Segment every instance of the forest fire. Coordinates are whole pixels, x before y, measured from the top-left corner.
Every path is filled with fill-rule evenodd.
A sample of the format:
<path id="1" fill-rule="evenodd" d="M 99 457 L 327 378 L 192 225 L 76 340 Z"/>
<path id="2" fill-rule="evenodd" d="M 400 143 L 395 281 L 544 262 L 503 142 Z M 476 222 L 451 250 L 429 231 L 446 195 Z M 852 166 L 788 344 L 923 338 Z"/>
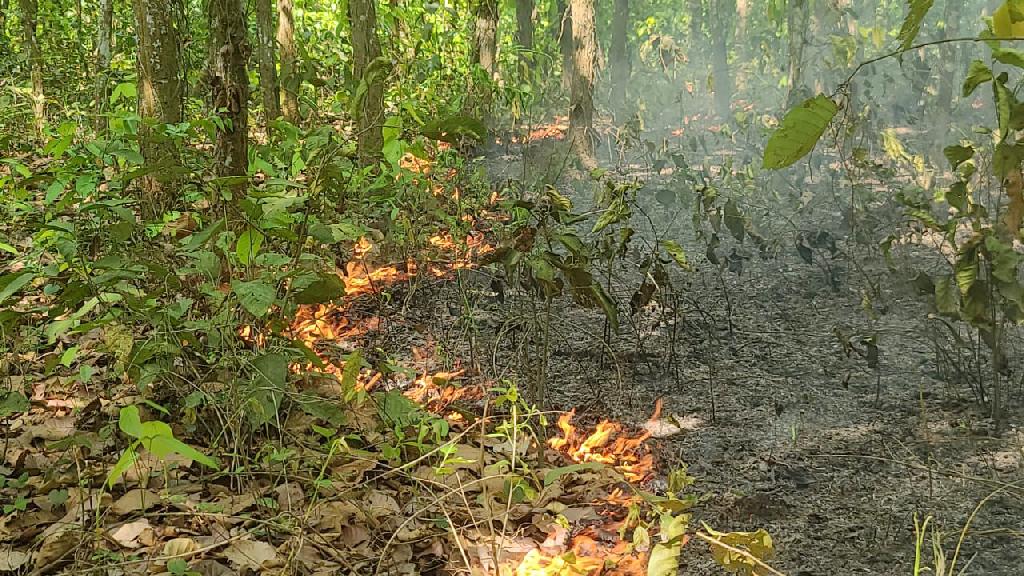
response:
<path id="1" fill-rule="evenodd" d="M 517 566 L 514 576 L 645 576 L 649 552 L 649 543 L 625 539 L 625 534 L 636 526 L 629 524 L 631 506 L 637 503 L 635 498 L 616 488 L 596 506 L 603 521 L 590 525 L 570 537 L 569 531 L 557 524 L 552 527 L 544 543 L 529 552 Z M 601 422 L 588 434 L 581 432 L 572 422 L 574 411 L 561 415 L 557 423 L 561 436 L 549 440 L 548 445 L 576 463 L 604 463 L 621 472 L 628 481 L 637 482 L 647 479 L 653 472 L 653 457 L 645 443 L 650 434 L 642 433 L 635 436 L 625 435 L 621 424 L 605 420 Z"/>
<path id="2" fill-rule="evenodd" d="M 592 462 L 607 464 L 619 470 L 628 481 L 639 482 L 649 478 L 653 471 L 653 457 L 644 442 L 651 436 L 646 431 L 632 437 L 623 435 L 623 425 L 607 420 L 601 421 L 589 435 L 583 435 L 571 422 L 575 411 L 571 411 L 559 417 L 557 424 L 562 436 L 548 440 L 549 447 L 559 451 L 575 462 L 581 463 Z"/>

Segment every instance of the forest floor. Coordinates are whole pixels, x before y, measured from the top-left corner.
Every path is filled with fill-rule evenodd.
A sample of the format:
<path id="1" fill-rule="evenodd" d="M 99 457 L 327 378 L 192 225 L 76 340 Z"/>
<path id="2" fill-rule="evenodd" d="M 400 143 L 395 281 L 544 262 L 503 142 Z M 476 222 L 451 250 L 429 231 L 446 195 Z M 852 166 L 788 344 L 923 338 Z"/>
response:
<path id="1" fill-rule="evenodd" d="M 779 551 L 774 566 L 789 575 L 868 574 L 911 574 L 914 560 L 914 520 L 933 516 L 949 560 L 965 522 L 971 525 L 959 555 L 959 567 L 970 561 L 969 574 L 1016 575 L 1024 561 L 1024 412 L 1016 372 L 1008 431 L 996 436 L 964 384 L 940 380 L 936 366 L 935 325 L 929 322 L 927 306 L 876 257 L 857 262 L 833 260 L 839 281 L 831 287 L 822 268 L 804 263 L 788 243 L 772 260 L 748 259 L 741 274 L 721 273 L 702 259 L 681 289 L 675 313 L 664 313 L 674 302 L 661 302 L 660 311 L 637 314 L 612 342 L 612 354 L 598 344 L 604 320 L 600 313 L 569 306 L 555 310 L 547 391 L 550 407 L 575 410 L 587 418 L 610 418 L 641 425 L 660 398 L 684 432 L 658 441 L 654 453 L 663 472 L 682 462 L 688 465 L 698 493 L 714 495 L 698 506 L 694 517 L 721 530 L 768 529 Z M 487 161 L 493 179 L 516 178 L 547 169 L 529 165 L 515 154 Z M 678 240 L 691 255 L 702 255 L 705 247 L 693 234 L 688 211 L 660 235 Z M 719 573 L 700 545 L 684 548 L 684 574 Z M 877 280 L 886 313 L 871 319 L 862 307 L 864 276 Z M 877 369 L 842 343 L 875 334 L 879 349 Z M 812 230 L 840 226 L 838 212 L 810 211 L 798 225 Z M 894 253 L 896 268 L 910 269 L 928 259 L 910 248 Z M 639 274 L 622 267 L 621 285 L 612 287 L 626 301 L 639 282 Z M 639 202 L 650 215 L 667 212 L 641 189 Z M 571 198 L 585 209 L 592 199 L 587 185 Z M 667 184 L 667 176 L 647 176 L 646 191 Z M 644 235 L 642 218 L 635 216 L 638 233 Z"/>

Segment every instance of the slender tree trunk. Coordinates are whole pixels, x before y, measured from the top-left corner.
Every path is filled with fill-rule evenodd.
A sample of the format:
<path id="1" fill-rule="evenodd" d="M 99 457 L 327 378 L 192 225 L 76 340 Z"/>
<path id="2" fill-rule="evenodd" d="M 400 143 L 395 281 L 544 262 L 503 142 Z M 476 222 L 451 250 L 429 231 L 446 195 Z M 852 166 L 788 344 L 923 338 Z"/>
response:
<path id="1" fill-rule="evenodd" d="M 31 93 L 33 108 L 34 125 L 38 137 L 42 137 L 46 121 L 45 98 L 43 82 L 43 58 L 37 37 L 37 28 L 38 4 L 37 0 L 19 0 L 23 25 L 23 40 L 27 53 L 29 63 L 32 88 Z"/>
<path id="2" fill-rule="evenodd" d="M 565 0 L 557 0 L 558 11 L 559 15 L 559 24 L 556 28 L 558 33 L 558 39 L 559 47 L 562 59 L 562 73 L 561 80 L 563 90 L 570 91 L 571 87 L 573 72 L 573 62 L 574 56 L 573 37 L 572 14 Z"/>
<path id="3" fill-rule="evenodd" d="M 957 46 L 939 46 L 940 62 L 939 84 L 936 97 L 938 113 L 935 120 L 932 124 L 933 130 L 930 138 L 933 143 L 936 158 L 942 160 L 942 148 L 949 144 L 946 140 L 950 131 L 950 124 L 949 120 L 954 107 L 956 73 L 959 66 L 957 55 Z M 960 13 L 963 3 L 957 0 L 946 0 L 943 16 L 945 27 L 943 37 L 955 37 L 959 32 L 959 23 Z"/>
<path id="4" fill-rule="evenodd" d="M 715 109 L 721 121 L 729 121 L 731 117 L 731 101 L 733 96 L 734 88 L 728 57 L 732 23 L 732 15 L 735 10 L 735 0 L 716 0 L 716 8 L 711 20 L 712 26 L 712 66 Z"/>
<path id="5" fill-rule="evenodd" d="M 630 22 L 630 9 L 629 0 L 615 0 L 612 24 L 612 33 L 611 44 L 609 48 L 609 58 L 612 71 L 611 77 L 612 83 L 611 99 L 614 109 L 620 113 L 625 112 L 627 87 L 631 73 L 631 60 L 628 49 L 628 34 Z"/>
<path id="6" fill-rule="evenodd" d="M 210 84 L 212 106 L 222 125 L 218 130 L 214 148 L 214 158 L 218 176 L 241 176 L 246 174 L 248 166 L 248 79 L 246 67 L 250 51 L 247 35 L 245 8 L 241 0 L 209 0 L 208 11 L 211 38 L 208 79 Z"/>
<path id="7" fill-rule="evenodd" d="M 273 0 L 256 0 L 260 84 L 267 134 L 270 135 L 270 123 L 281 116 L 281 108 L 279 98 L 280 87 L 278 82 L 275 45 L 276 41 L 275 34 Z"/>
<path id="8" fill-rule="evenodd" d="M 802 87 L 803 56 L 807 38 L 806 34 L 809 21 L 810 11 L 806 0 L 792 0 L 787 16 L 788 54 L 789 58 L 788 69 L 788 87 L 787 106 L 793 106 L 800 98 Z"/>
<path id="9" fill-rule="evenodd" d="M 582 164 L 589 169 L 595 166 L 594 147 L 592 135 L 594 110 L 593 91 L 597 51 L 595 29 L 594 0 L 570 0 L 570 8 L 573 25 L 573 71 L 571 85 L 571 103 L 568 134 L 566 134 Z"/>
<path id="10" fill-rule="evenodd" d="M 498 8 L 497 0 L 476 0 L 474 7 L 474 29 L 472 61 L 483 69 L 491 79 L 495 79 L 497 72 L 497 44 Z"/>
<path id="11" fill-rule="evenodd" d="M 300 84 L 297 68 L 297 52 L 295 43 L 294 32 L 293 0 L 277 0 L 278 17 L 277 40 L 280 51 L 280 75 L 282 110 L 285 119 L 292 124 L 298 125 L 301 120 L 299 115 L 298 96 Z"/>
<path id="12" fill-rule="evenodd" d="M 381 155 L 383 143 L 382 125 L 384 120 L 383 113 L 384 80 L 386 71 L 378 59 L 381 57 L 381 48 L 376 27 L 376 13 L 375 0 L 349 0 L 349 13 L 353 52 L 353 77 L 366 84 L 366 90 L 356 108 L 357 148 L 360 161 L 367 165 L 377 161 Z"/>
<path id="13" fill-rule="evenodd" d="M 8 0 L 0 0 L 0 57 L 6 57 L 10 47 L 5 33 L 6 27 L 6 18 L 8 6 Z"/>
<path id="14" fill-rule="evenodd" d="M 97 59 L 97 66 L 96 83 L 94 95 L 96 105 L 94 126 L 97 133 L 105 132 L 107 128 L 107 119 L 105 115 L 107 103 L 109 96 L 109 82 L 110 66 L 112 58 L 112 49 L 111 44 L 113 13 L 113 0 L 100 0 L 96 55 Z"/>
<path id="15" fill-rule="evenodd" d="M 519 46 L 527 50 L 532 50 L 534 45 L 534 27 L 533 16 L 535 8 L 535 4 L 534 0 L 516 0 L 515 4 L 517 25 L 517 42 Z"/>
<path id="16" fill-rule="evenodd" d="M 159 215 L 172 202 L 177 191 L 178 173 L 180 163 L 176 144 L 164 136 L 153 126 L 182 122 L 184 87 L 180 54 L 181 38 L 171 0 L 133 0 L 137 42 L 138 112 L 142 120 L 139 130 L 140 149 L 147 166 L 155 170 L 142 178 L 140 201 L 147 217 Z"/>

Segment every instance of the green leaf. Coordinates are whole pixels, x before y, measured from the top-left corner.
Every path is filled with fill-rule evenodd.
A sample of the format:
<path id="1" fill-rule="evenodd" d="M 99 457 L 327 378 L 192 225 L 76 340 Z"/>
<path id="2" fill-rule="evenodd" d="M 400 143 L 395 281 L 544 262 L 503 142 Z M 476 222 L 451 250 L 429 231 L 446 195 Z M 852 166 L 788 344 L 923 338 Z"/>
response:
<path id="1" fill-rule="evenodd" d="M 996 48 L 992 50 L 992 55 L 994 59 L 1002 63 L 1020 68 L 1024 68 L 1024 53 L 1023 51 L 1011 48 Z"/>
<path id="2" fill-rule="evenodd" d="M 574 473 L 586 470 L 595 470 L 607 468 L 605 464 L 594 462 L 586 462 L 555 468 L 550 470 L 544 475 L 543 483 L 545 487 L 550 485 L 566 474 Z"/>
<path id="3" fill-rule="evenodd" d="M 676 576 L 679 572 L 679 558 L 685 539 L 685 531 L 688 526 L 689 516 L 685 514 L 673 515 L 667 513 L 661 515 L 660 524 L 659 541 L 652 548 L 648 562 L 647 576 Z"/>
<path id="4" fill-rule="evenodd" d="M 661 245 L 680 268 L 684 270 L 691 270 L 685 250 L 674 240 L 662 240 Z"/>
<path id="5" fill-rule="evenodd" d="M 979 263 L 975 253 L 972 250 L 957 260 L 954 266 L 956 283 L 961 293 L 966 295 L 977 279 L 979 270 Z"/>
<path id="6" fill-rule="evenodd" d="M 762 561 L 766 560 L 772 556 L 774 551 L 772 538 L 765 530 L 760 529 L 755 532 L 737 532 L 723 533 L 715 531 L 704 523 L 705 531 L 718 541 L 735 549 L 744 550 L 752 556 Z M 732 551 L 720 545 L 711 543 L 710 546 L 713 559 L 729 572 L 746 575 L 758 575 L 760 567 L 747 556 Z"/>
<path id="7" fill-rule="evenodd" d="M 313 304 L 327 302 L 343 297 L 345 294 L 345 286 L 342 280 L 336 274 L 321 274 L 317 280 L 315 280 L 299 293 L 295 295 L 295 302 L 299 304 Z"/>
<path id="8" fill-rule="evenodd" d="M 745 221 L 734 199 L 729 199 L 724 208 L 724 220 L 726 227 L 737 241 L 742 243 L 745 236 Z"/>
<path id="9" fill-rule="evenodd" d="M 954 170 L 962 163 L 974 157 L 975 150 L 972 146 L 952 145 L 944 148 L 943 151 L 944 155 L 950 164 L 952 169 Z"/>
<path id="10" fill-rule="evenodd" d="M 0 276 L 0 305 L 10 297 L 32 281 L 37 275 L 27 269 L 17 272 Z"/>
<path id="11" fill-rule="evenodd" d="M 246 282 L 232 280 L 232 289 L 238 298 L 241 305 L 252 315 L 258 317 L 263 317 L 268 313 L 276 297 L 276 291 L 275 287 L 261 280 L 257 280 Z"/>
<path id="12" fill-rule="evenodd" d="M 950 276 L 940 279 L 935 283 L 934 292 L 936 308 L 941 314 L 949 316 L 956 316 L 960 308 L 959 295 L 953 283 L 953 279 Z"/>
<path id="13" fill-rule="evenodd" d="M 138 442 L 134 443 L 125 450 L 108 474 L 106 482 L 109 487 L 112 487 L 129 468 L 134 465 L 138 458 L 138 454 L 134 447 Z"/>
<path id="14" fill-rule="evenodd" d="M 962 96 L 966 98 L 972 94 L 978 86 L 993 79 L 993 75 L 991 70 L 985 63 L 980 60 L 974 60 L 970 65 L 967 77 L 964 82 L 962 89 Z"/>
<path id="15" fill-rule="evenodd" d="M 994 102 L 996 106 L 1000 139 L 1004 140 L 1008 137 L 1012 106 L 1015 104 L 1015 99 L 1012 93 L 1006 85 L 1006 74 L 1002 73 L 993 83 Z"/>
<path id="16" fill-rule="evenodd" d="M 783 119 L 780 128 L 773 133 L 766 146 L 763 162 L 766 169 L 780 169 L 791 165 L 807 155 L 814 147 L 838 111 L 837 105 L 825 95 L 821 94 L 807 100 L 787 113 Z"/>
<path id="17" fill-rule="evenodd" d="M 189 445 L 182 442 L 172 436 L 158 436 L 153 439 L 152 450 L 154 454 L 162 453 L 167 454 L 174 453 L 213 469 L 219 469 L 218 462 Z"/>
<path id="18" fill-rule="evenodd" d="M 920 30 L 923 20 L 933 5 L 934 0 L 908 0 L 908 12 L 901 27 L 899 34 L 900 46 L 900 50 L 906 50 L 912 45 Z"/>
<path id="19" fill-rule="evenodd" d="M 257 229 L 250 227 L 245 230 L 239 237 L 236 244 L 236 254 L 243 265 L 248 266 L 257 254 L 264 240 L 264 235 Z"/>
<path id="20" fill-rule="evenodd" d="M 29 410 L 30 406 L 30 402 L 26 396 L 20 392 L 16 391 L 8 391 L 2 393 L 2 397 L 0 397 L 0 419 L 5 419 L 11 415 L 17 413 L 25 412 Z"/>
<path id="21" fill-rule="evenodd" d="M 143 437 L 143 429 L 138 406 L 130 405 L 121 408 L 119 414 L 119 429 L 128 436 L 138 439 Z"/>

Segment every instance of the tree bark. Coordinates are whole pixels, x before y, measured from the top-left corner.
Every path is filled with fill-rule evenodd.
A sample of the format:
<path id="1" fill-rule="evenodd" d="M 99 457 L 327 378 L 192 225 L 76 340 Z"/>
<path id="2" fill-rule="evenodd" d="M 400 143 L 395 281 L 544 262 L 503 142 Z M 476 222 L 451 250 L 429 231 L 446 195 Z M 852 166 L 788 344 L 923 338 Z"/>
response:
<path id="1" fill-rule="evenodd" d="M 377 33 L 375 0 L 349 0 L 349 13 L 353 52 L 353 76 L 367 87 L 356 107 L 357 150 L 361 163 L 372 164 L 380 158 L 383 144 L 383 103 L 385 70 L 378 60 L 381 56 L 381 47 Z"/>
<path id="2" fill-rule="evenodd" d="M 41 138 L 44 130 L 46 119 L 46 107 L 43 80 L 43 58 L 37 37 L 37 28 L 38 4 L 37 0 L 19 0 L 23 26 L 23 40 L 29 61 L 31 82 L 32 86 L 31 90 L 34 124 L 37 136 Z"/>
<path id="3" fill-rule="evenodd" d="M 567 136 L 581 163 L 588 168 L 595 166 L 594 145 L 592 135 L 594 110 L 593 91 L 597 51 L 595 29 L 594 0 L 570 0 L 570 9 L 573 26 L 573 60 L 571 86 L 571 103 L 568 132 Z"/>
<path id="4" fill-rule="evenodd" d="M 246 174 L 248 166 L 248 79 L 246 67 L 250 50 L 247 38 L 247 30 L 244 6 L 240 0 L 208 0 L 209 24 L 211 37 L 208 78 L 210 86 L 212 107 L 220 122 L 214 148 L 214 159 L 217 176 L 241 176 Z"/>
<path id="5" fill-rule="evenodd" d="M 179 159 L 176 145 L 153 126 L 182 122 L 184 91 L 180 53 L 181 39 L 171 0 L 133 0 L 137 41 L 138 113 L 142 120 L 139 130 L 140 149 L 147 166 L 155 170 L 142 178 L 140 201 L 147 216 L 158 216 L 172 201 L 177 190 Z"/>
<path id="6" fill-rule="evenodd" d="M 712 17 L 712 66 L 715 109 L 721 121 L 729 121 L 731 117 L 731 101 L 733 96 L 734 88 L 728 57 L 732 23 L 732 15 L 735 11 L 735 0 L 716 0 L 715 13 Z"/>
<path id="7" fill-rule="evenodd" d="M 277 73 L 274 18 L 273 0 L 256 0 L 258 46 L 260 85 L 267 134 L 270 135 L 270 124 L 281 115 L 281 107 L 279 97 L 280 88 Z"/>
<path id="8" fill-rule="evenodd" d="M 498 15 L 498 5 L 497 0 L 476 0 L 474 7 L 474 33 L 472 61 L 486 71 L 489 78 L 495 79 L 497 70 L 497 41 Z"/>
<path id="9" fill-rule="evenodd" d="M 96 84 L 94 95 L 96 105 L 94 127 L 97 133 L 105 132 L 108 125 L 107 119 L 105 115 L 107 103 L 109 96 L 109 82 L 110 66 L 112 58 L 112 49 L 111 44 L 113 13 L 113 0 L 100 0 L 98 29 L 96 50 L 97 64 Z"/>
<path id="10" fill-rule="evenodd" d="M 565 0 L 557 0 L 559 20 L 556 30 L 558 34 L 557 38 L 562 59 L 562 73 L 561 80 L 563 90 L 570 91 L 573 73 L 573 62 L 574 56 L 573 37 L 572 14 Z"/>
<path id="11" fill-rule="evenodd" d="M 298 99 L 298 94 L 300 86 L 300 79 L 297 72 L 297 52 L 295 44 L 294 29 L 293 0 L 277 0 L 278 17 L 277 40 L 280 51 L 280 75 L 282 110 L 285 119 L 292 124 L 298 125 L 301 121 L 299 112 Z"/>
<path id="12" fill-rule="evenodd" d="M 520 47 L 528 51 L 533 49 L 534 45 L 534 29 L 533 16 L 535 8 L 535 4 L 534 0 L 516 0 L 515 4 L 517 25 L 517 42 Z"/>
<path id="13" fill-rule="evenodd" d="M 611 44 L 609 48 L 609 59 L 612 71 L 611 78 L 612 82 L 611 101 L 615 110 L 620 113 L 625 112 L 627 87 L 631 73 L 631 60 L 628 50 L 628 35 L 630 20 L 630 9 L 629 0 L 615 0 L 612 24 L 612 33 Z"/>
<path id="14" fill-rule="evenodd" d="M 788 72 L 788 86 L 787 107 L 791 107 L 800 100 L 802 84 L 803 56 L 806 43 L 806 30 L 809 23 L 810 11 L 806 0 L 793 0 L 787 13 L 788 57 L 789 55 Z"/>

